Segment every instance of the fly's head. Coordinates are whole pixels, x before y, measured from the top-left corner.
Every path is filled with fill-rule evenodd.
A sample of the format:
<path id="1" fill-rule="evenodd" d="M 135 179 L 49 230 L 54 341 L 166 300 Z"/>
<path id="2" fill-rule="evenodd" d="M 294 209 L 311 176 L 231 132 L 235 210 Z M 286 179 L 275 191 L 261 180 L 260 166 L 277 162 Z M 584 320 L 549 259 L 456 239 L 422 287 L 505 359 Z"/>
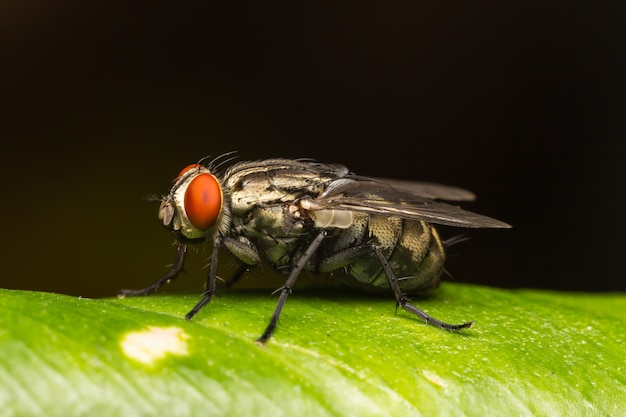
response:
<path id="1" fill-rule="evenodd" d="M 219 222 L 223 216 L 224 196 L 220 182 L 207 168 L 199 164 L 192 164 L 182 170 L 174 182 L 169 194 L 162 199 L 159 211 L 159 218 L 165 227 L 172 231 L 180 241 L 192 242 L 205 239 Z"/>

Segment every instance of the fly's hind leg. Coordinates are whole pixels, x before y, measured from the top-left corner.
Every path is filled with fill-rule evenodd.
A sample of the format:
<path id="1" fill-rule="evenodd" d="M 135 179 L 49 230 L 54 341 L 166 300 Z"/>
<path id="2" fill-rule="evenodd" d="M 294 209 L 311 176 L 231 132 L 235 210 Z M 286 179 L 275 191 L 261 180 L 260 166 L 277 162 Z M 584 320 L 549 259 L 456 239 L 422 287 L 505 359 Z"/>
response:
<path id="1" fill-rule="evenodd" d="M 451 324 L 443 322 L 429 315 L 409 302 L 408 298 L 403 292 L 399 284 L 399 281 L 387 259 L 378 247 L 372 245 L 373 250 L 379 258 L 394 294 L 397 305 L 409 312 L 421 318 L 428 323 L 445 330 L 458 330 L 472 327 L 474 323 L 473 321 L 460 324 Z"/>
<path id="2" fill-rule="evenodd" d="M 379 259 L 390 284 L 396 300 L 397 305 L 407 311 L 419 317 L 428 323 L 445 330 L 458 330 L 471 327 L 474 322 L 469 322 L 461 324 L 449 324 L 432 317 L 409 302 L 407 297 L 402 290 L 400 286 L 399 281 L 387 259 L 377 246 L 372 244 L 365 244 L 359 246 L 351 247 L 336 253 L 321 262 L 318 266 L 318 272 L 327 272 L 347 266 L 358 260 L 375 253 Z"/>

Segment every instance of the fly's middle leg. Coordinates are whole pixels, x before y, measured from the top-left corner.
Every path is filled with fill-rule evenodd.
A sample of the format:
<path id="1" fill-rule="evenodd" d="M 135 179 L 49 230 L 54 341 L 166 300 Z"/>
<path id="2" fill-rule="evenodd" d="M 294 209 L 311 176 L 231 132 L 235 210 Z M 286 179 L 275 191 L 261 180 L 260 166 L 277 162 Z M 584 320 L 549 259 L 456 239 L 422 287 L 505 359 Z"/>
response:
<path id="1" fill-rule="evenodd" d="M 280 297 L 270 321 L 262 335 L 257 340 L 258 343 L 265 344 L 275 330 L 282 310 L 287 299 L 291 292 L 297 278 L 315 253 L 326 236 L 326 232 L 325 230 L 318 234 L 297 262 L 294 269 L 292 270 L 285 283 L 278 291 L 280 291 Z"/>

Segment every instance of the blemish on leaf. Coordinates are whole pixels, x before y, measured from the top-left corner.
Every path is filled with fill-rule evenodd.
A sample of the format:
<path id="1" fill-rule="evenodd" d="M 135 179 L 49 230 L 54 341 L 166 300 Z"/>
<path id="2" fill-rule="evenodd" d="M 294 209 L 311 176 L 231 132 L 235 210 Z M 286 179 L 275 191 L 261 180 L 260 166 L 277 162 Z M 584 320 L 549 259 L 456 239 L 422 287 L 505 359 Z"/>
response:
<path id="1" fill-rule="evenodd" d="M 157 361 L 162 359 L 169 355 L 183 356 L 188 354 L 188 348 L 186 340 L 190 337 L 181 328 L 175 327 L 162 327 L 150 326 L 144 330 L 126 333 L 120 343 L 123 351 L 125 355 L 132 359 L 148 365 L 152 365 Z"/>
<path id="2" fill-rule="evenodd" d="M 430 382 L 435 385 L 441 388 L 445 388 L 447 387 L 447 383 L 440 377 L 436 374 L 430 371 L 424 370 L 423 369 L 422 373 L 425 378 Z"/>

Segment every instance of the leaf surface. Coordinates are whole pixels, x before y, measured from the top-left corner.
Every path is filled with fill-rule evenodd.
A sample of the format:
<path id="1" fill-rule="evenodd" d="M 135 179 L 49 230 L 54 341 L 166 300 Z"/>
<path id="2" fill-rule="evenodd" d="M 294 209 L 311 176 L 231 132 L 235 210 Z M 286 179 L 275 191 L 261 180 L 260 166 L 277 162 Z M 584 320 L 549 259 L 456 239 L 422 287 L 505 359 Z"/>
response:
<path id="1" fill-rule="evenodd" d="M 264 329 L 277 301 L 265 291 L 223 291 L 191 321 L 184 321 L 184 314 L 197 302 L 199 294 L 156 295 L 136 298 L 94 300 L 47 293 L 0 290 L 0 387 L 0 415 L 78 416 L 83 415 L 226 416 L 284 416 L 351 415 L 360 416 L 613 415 L 623 415 L 626 396 L 626 359 L 623 330 L 626 320 L 626 296 L 618 294 L 591 295 L 532 291 L 511 291 L 446 283 L 430 297 L 414 303 L 435 317 L 450 322 L 476 321 L 475 327 L 453 334 L 427 325 L 402 310 L 395 313 L 393 298 L 332 289 L 295 291 L 286 304 L 277 332 L 265 347 L 254 342 Z"/>

